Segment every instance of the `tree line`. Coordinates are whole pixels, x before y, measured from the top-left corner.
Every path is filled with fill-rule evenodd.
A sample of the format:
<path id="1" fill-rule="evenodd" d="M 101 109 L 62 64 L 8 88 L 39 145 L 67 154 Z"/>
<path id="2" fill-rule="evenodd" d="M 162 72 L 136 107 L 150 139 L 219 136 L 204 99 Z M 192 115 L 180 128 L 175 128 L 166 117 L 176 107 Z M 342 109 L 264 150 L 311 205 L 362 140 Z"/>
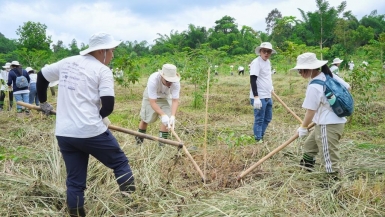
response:
<path id="1" fill-rule="evenodd" d="M 254 48 L 263 41 L 270 41 L 279 53 L 284 55 L 290 59 L 295 58 L 299 51 L 310 50 L 316 51 L 321 57 L 328 58 L 340 57 L 349 59 L 358 52 L 362 52 L 372 55 L 378 55 L 378 62 L 384 62 L 383 52 L 385 45 L 385 14 L 377 14 L 376 9 L 359 20 L 350 11 L 346 11 L 347 4 L 345 0 L 336 7 L 330 6 L 329 2 L 324 0 L 315 0 L 317 10 L 306 12 L 299 8 L 301 18 L 290 16 L 282 16 L 281 12 L 277 9 L 272 10 L 265 19 L 266 23 L 266 31 L 258 31 L 249 26 L 244 25 L 240 26 L 236 23 L 236 18 L 225 16 L 216 21 L 212 28 L 208 28 L 189 24 L 186 30 L 180 32 L 171 30 L 169 34 L 158 34 L 152 45 L 146 41 L 124 41 L 115 51 L 115 61 L 123 63 L 117 65 L 125 65 L 124 61 L 135 58 L 163 55 L 170 55 L 183 52 L 192 52 L 201 49 L 210 49 L 228 57 L 253 53 Z M 19 38 L 15 40 L 6 39 L 0 32 L 0 63 L 8 62 L 16 59 L 23 63 L 38 69 L 48 63 L 56 61 L 65 57 L 78 54 L 80 50 L 86 49 L 88 45 L 82 44 L 78 45 L 75 39 L 67 46 L 60 40 L 54 43 L 46 33 L 47 25 L 28 21 L 18 28 L 16 32 Z"/>

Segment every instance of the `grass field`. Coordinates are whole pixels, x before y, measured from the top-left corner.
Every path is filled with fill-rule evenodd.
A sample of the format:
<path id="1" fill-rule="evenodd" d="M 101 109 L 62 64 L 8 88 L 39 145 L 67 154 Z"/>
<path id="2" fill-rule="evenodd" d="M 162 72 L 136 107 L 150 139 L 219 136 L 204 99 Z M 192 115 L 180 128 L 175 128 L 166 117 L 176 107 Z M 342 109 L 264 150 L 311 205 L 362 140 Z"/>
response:
<path id="1" fill-rule="evenodd" d="M 120 194 L 112 172 L 93 158 L 90 159 L 85 204 L 88 216 L 385 216 L 385 147 L 384 143 L 385 124 L 382 119 L 384 95 L 372 102 L 374 114 L 372 124 L 364 126 L 352 121 L 347 123 L 341 145 L 342 178 L 328 187 L 324 187 L 325 179 L 322 167 L 311 173 L 301 170 L 298 164 L 302 154 L 302 140 L 297 140 L 275 155 L 249 174 L 239 183 L 235 178 L 242 172 L 292 136 L 300 124 L 276 99 L 274 103 L 273 118 L 265 136 L 265 143 L 256 145 L 252 138 L 253 111 L 249 103 L 249 76 L 228 76 L 220 75 L 217 82 L 210 88 L 207 130 L 205 135 L 205 108 L 195 109 L 190 105 L 193 99 L 193 86 L 182 80 L 182 90 L 175 131 L 190 151 L 192 156 L 205 174 L 207 183 L 202 183 L 200 176 L 184 153 L 171 146 L 160 149 L 157 142 L 146 140 L 142 146 L 136 146 L 133 136 L 117 132 L 113 132 L 128 157 L 136 179 L 137 192 L 127 198 Z M 17 117 L 15 111 L 0 113 L 0 216 L 66 216 L 65 193 L 65 167 L 54 136 L 55 121 L 53 117 L 45 117 L 34 111 L 30 117 Z M 110 118 L 113 125 L 137 131 L 142 94 L 147 78 L 142 76 L 139 83 L 128 89 L 116 86 L 116 100 L 115 109 Z M 305 112 L 301 107 L 306 87 L 307 81 L 294 74 L 273 74 L 275 93 L 302 119 Z M 158 137 L 159 122 L 149 126 L 147 133 Z M 354 115 L 362 115 L 358 110 Z M 50 97 L 49 102 L 56 101 Z"/>

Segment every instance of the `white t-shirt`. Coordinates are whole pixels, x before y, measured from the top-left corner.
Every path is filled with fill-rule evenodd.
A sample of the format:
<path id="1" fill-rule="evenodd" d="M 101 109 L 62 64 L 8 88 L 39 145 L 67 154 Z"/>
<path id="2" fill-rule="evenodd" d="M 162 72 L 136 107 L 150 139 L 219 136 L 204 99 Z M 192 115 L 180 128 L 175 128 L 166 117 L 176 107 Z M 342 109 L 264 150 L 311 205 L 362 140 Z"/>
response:
<path id="1" fill-rule="evenodd" d="M 255 75 L 258 77 L 257 80 L 257 87 L 258 95 L 260 99 L 269 98 L 271 98 L 271 91 L 273 90 L 272 79 L 271 65 L 269 60 L 264 61 L 260 56 L 259 56 L 251 62 L 250 67 L 250 75 Z M 250 98 L 254 98 L 254 96 L 251 87 L 250 88 Z"/>
<path id="2" fill-rule="evenodd" d="M 38 82 L 37 81 L 37 74 L 33 73 L 31 73 L 30 75 L 29 73 L 30 80 L 30 84 Z"/>
<path id="3" fill-rule="evenodd" d="M 339 69 L 336 65 L 332 65 L 330 68 L 330 71 L 335 74 L 338 75 L 339 73 Z"/>
<path id="4" fill-rule="evenodd" d="M 179 99 L 180 89 L 180 82 L 175 82 L 171 84 L 170 88 L 164 85 L 163 84 L 161 80 L 161 76 L 159 72 L 154 72 L 154 73 L 150 75 L 149 80 L 148 78 L 147 86 L 143 94 L 144 98 L 155 99 L 161 98 L 170 99 Z"/>
<path id="5" fill-rule="evenodd" d="M 315 114 L 312 121 L 317 124 L 337 124 L 346 122 L 346 118 L 342 117 L 338 117 L 333 111 L 324 93 L 323 86 L 318 84 L 311 84 L 307 87 L 305 99 L 302 105 L 303 108 L 312 110 L 316 110 Z M 335 79 L 347 88 L 351 88 L 349 84 L 339 77 L 333 73 L 333 78 Z M 325 81 L 326 77 L 324 73 L 321 73 L 313 79 L 317 79 Z"/>
<path id="6" fill-rule="evenodd" d="M 353 70 L 354 67 L 354 63 L 350 63 L 348 64 L 349 66 L 349 70 Z"/>
<path id="7" fill-rule="evenodd" d="M 55 135 L 78 138 L 89 138 L 99 135 L 107 130 L 107 128 L 102 121 L 102 118 L 99 114 L 101 103 L 100 97 L 105 96 L 114 96 L 114 80 L 111 70 L 91 55 L 84 56 L 78 55 L 67 58 L 43 68 L 42 72 L 45 78 L 50 82 L 59 80 L 57 104 L 56 127 Z"/>
<path id="8" fill-rule="evenodd" d="M 238 71 L 240 71 L 244 70 L 244 67 L 243 66 L 239 66 L 238 69 Z"/>

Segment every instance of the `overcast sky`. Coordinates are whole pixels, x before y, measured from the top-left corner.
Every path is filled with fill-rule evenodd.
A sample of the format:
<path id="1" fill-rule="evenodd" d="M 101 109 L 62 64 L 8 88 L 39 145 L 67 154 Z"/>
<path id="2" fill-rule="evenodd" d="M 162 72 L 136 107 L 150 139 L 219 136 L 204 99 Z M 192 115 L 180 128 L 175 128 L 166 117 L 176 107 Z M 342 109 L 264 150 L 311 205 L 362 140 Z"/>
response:
<path id="1" fill-rule="evenodd" d="M 47 27 L 47 34 L 51 36 L 54 43 L 61 39 L 66 46 L 75 38 L 80 46 L 81 42 L 88 44 L 89 37 L 95 32 L 109 32 L 117 39 L 125 41 L 146 41 L 152 44 L 154 39 L 158 38 L 157 33 L 164 34 L 169 34 L 172 30 L 181 32 L 187 30 L 188 24 L 210 28 L 215 26 L 215 21 L 226 15 L 235 18 L 239 28 L 246 24 L 256 30 L 265 31 L 266 26 L 265 19 L 270 11 L 276 8 L 285 16 L 295 16 L 301 18 L 298 7 L 307 12 L 316 10 L 315 0 L 198 0 L 114 0 L 107 1 L 97 0 L 0 0 L 0 32 L 10 39 L 17 39 L 16 30 L 25 22 L 30 21 L 44 23 Z M 351 10 L 358 19 L 376 9 L 379 14 L 385 14 L 385 0 L 347 0 L 347 10 Z M 340 4 L 342 0 L 329 0 L 330 5 L 335 7 Z"/>

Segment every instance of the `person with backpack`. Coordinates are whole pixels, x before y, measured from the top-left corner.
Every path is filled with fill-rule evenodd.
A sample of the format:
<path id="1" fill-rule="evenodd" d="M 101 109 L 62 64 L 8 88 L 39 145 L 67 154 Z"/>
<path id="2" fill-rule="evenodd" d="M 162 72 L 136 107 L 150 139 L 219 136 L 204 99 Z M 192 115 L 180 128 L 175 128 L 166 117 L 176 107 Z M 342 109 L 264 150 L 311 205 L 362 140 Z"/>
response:
<path id="1" fill-rule="evenodd" d="M 272 101 L 271 92 L 273 91 L 272 78 L 272 70 L 270 60 L 271 55 L 277 53 L 272 47 L 271 43 L 267 42 L 263 42 L 262 44 L 255 49 L 255 53 L 259 56 L 252 61 L 250 65 L 250 103 L 252 107 L 253 105 L 254 117 L 253 132 L 256 143 L 263 143 L 263 138 L 266 130 L 268 126 L 272 119 L 273 99 Z"/>
<path id="2" fill-rule="evenodd" d="M 315 128 L 310 134 L 305 141 L 303 151 L 304 149 L 303 157 L 299 164 L 311 172 L 314 168 L 316 155 L 320 152 L 320 159 L 325 168 L 327 174 L 331 175 L 335 178 L 338 177 L 339 167 L 339 142 L 342 136 L 345 124 L 347 120 L 345 117 L 340 117 L 334 112 L 329 103 L 328 99 L 325 95 L 324 86 L 317 83 L 311 83 L 317 79 L 326 82 L 327 78 L 333 79 L 347 89 L 350 89 L 350 85 L 336 75 L 332 73 L 327 65 L 328 61 L 318 60 L 314 53 L 303 53 L 297 57 L 297 65 L 291 70 L 298 70 L 298 73 L 305 79 L 309 79 L 310 81 L 307 87 L 305 98 L 302 107 L 306 109 L 305 117 L 301 125 L 297 130 L 299 137 L 306 137 L 309 133 L 308 126 L 312 121 L 316 124 Z"/>
<path id="3" fill-rule="evenodd" d="M 13 104 L 13 94 L 12 89 L 8 88 L 6 85 L 8 81 L 8 76 L 10 69 L 11 63 L 7 62 L 2 68 L 5 69 L 1 71 L 0 78 L 1 87 L 0 94 L 0 111 L 3 111 L 4 107 L 4 101 L 6 96 L 6 92 L 8 92 L 9 98 L 9 104 L 8 111 L 12 108 Z"/>
<path id="4" fill-rule="evenodd" d="M 344 61 L 338 58 L 335 58 L 333 61 L 331 66 L 330 69 L 331 72 L 337 75 L 339 75 L 339 68 L 340 64 Z"/>
<path id="5" fill-rule="evenodd" d="M 130 167 L 128 159 L 114 136 L 108 129 L 110 122 L 107 117 L 113 112 L 115 99 L 114 94 L 114 77 L 108 66 L 114 56 L 114 50 L 121 42 L 114 39 L 109 33 L 96 33 L 89 38 L 89 47 L 76 56 L 68 57 L 44 67 L 37 75 L 37 89 L 40 102 L 40 107 L 47 115 L 54 109 L 47 101 L 47 88 L 50 82 L 59 80 L 57 98 L 56 125 L 55 133 L 65 165 L 67 173 L 66 181 L 67 193 L 66 201 L 70 216 L 86 216 L 84 205 L 84 192 L 86 188 L 88 163 L 90 154 L 113 171 L 120 190 L 126 193 L 132 193 L 136 190 L 133 173 Z"/>
<path id="6" fill-rule="evenodd" d="M 34 68 L 28 67 L 27 66 L 26 70 L 28 73 L 30 77 L 30 81 L 29 88 L 30 91 L 29 96 L 29 103 L 31 104 L 35 103 L 37 107 L 38 106 L 40 105 L 39 99 L 38 99 L 36 87 L 37 75 L 33 69 Z"/>
<path id="7" fill-rule="evenodd" d="M 11 69 L 8 75 L 8 80 L 7 84 L 9 88 L 9 89 L 13 88 L 13 94 L 15 98 L 16 102 L 21 101 L 27 103 L 29 103 L 29 88 L 30 78 L 27 72 L 23 69 L 18 61 L 12 61 L 11 64 Z M 17 113 L 20 114 L 24 111 L 27 115 L 29 114 L 29 110 L 17 104 Z"/>

